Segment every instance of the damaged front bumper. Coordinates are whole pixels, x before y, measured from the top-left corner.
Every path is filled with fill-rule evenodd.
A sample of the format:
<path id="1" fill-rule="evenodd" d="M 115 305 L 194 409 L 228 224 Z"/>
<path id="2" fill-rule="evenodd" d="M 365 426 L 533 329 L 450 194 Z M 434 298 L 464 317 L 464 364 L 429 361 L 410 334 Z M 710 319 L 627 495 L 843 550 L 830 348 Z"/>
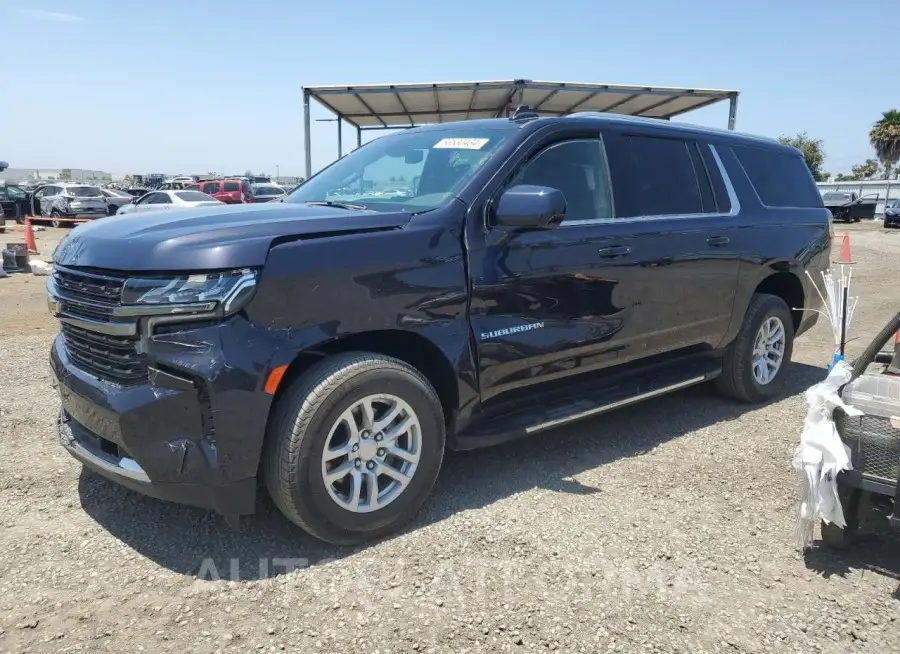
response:
<path id="1" fill-rule="evenodd" d="M 271 398 L 263 389 L 262 381 L 271 352 L 263 351 L 259 339 L 251 339 L 252 326 L 238 318 L 224 323 L 195 327 L 148 338 L 145 342 L 147 365 L 147 383 L 119 385 L 83 371 L 67 352 L 65 336 L 59 334 L 52 347 L 50 359 L 62 402 L 58 430 L 62 446 L 88 468 L 125 487 L 156 498 L 214 510 L 230 518 L 254 512 L 257 471 Z"/>

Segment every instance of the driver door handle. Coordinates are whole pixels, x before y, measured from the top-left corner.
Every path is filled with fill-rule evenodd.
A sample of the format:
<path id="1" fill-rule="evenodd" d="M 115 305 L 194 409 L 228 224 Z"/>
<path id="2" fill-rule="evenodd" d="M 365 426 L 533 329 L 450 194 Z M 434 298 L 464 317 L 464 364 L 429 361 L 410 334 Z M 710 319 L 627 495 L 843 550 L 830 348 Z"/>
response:
<path id="1" fill-rule="evenodd" d="M 721 247 L 729 244 L 731 240 L 727 237 L 723 236 L 714 236 L 707 239 L 707 242 L 710 247 Z"/>

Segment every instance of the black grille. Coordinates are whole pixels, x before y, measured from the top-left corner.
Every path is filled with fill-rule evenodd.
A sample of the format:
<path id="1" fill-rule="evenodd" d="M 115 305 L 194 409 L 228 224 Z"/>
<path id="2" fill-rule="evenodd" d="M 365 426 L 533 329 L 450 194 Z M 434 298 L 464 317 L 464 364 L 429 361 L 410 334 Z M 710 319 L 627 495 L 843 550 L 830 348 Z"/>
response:
<path id="1" fill-rule="evenodd" d="M 147 378 L 147 366 L 145 357 L 137 352 L 138 339 L 130 337 L 109 335 L 61 322 L 66 350 L 72 363 L 84 371 L 101 379 L 122 385 L 133 385 L 145 382 Z M 121 294 L 127 277 L 113 273 L 77 270 L 57 266 L 52 277 L 59 303 L 58 310 L 61 315 L 96 322 L 111 322 L 113 308 L 121 305 Z"/>
<path id="2" fill-rule="evenodd" d="M 853 468 L 866 476 L 872 477 L 895 484 L 900 476 L 900 430 L 892 426 L 888 418 L 874 415 L 865 415 L 857 417 L 849 417 L 841 411 L 835 411 L 835 421 L 841 438 L 851 450 Z"/>
<path id="3" fill-rule="evenodd" d="M 54 284 L 60 300 L 60 312 L 72 316 L 94 321 L 106 322 L 110 321 L 113 308 L 121 304 L 121 294 L 126 278 L 104 274 L 90 273 L 61 268 L 54 271 Z"/>
<path id="4" fill-rule="evenodd" d="M 66 323 L 62 323 L 62 331 L 68 356 L 74 365 L 96 377 L 122 385 L 133 385 L 145 382 L 147 378 L 147 365 L 145 357 L 137 353 L 137 341 L 131 338 L 101 334 L 74 326 Z"/>

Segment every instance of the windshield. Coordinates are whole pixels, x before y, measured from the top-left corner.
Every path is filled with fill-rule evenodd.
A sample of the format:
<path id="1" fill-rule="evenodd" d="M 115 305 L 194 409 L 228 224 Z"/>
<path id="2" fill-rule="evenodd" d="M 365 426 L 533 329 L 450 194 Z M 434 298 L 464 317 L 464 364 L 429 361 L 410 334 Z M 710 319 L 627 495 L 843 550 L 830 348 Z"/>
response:
<path id="1" fill-rule="evenodd" d="M 504 141 L 520 128 L 512 121 L 503 121 L 490 128 L 468 126 L 464 121 L 446 129 L 399 133 L 378 139 L 345 156 L 297 188 L 283 201 L 292 203 L 321 202 L 352 203 L 371 210 L 422 212 L 437 208 L 464 186 Z"/>
<path id="2" fill-rule="evenodd" d="M 101 189 L 97 187 L 85 186 L 79 186 L 77 187 L 70 187 L 65 190 L 66 195 L 73 197 L 80 197 L 84 198 L 89 197 L 102 197 L 103 195 Z"/>
<path id="3" fill-rule="evenodd" d="M 255 195 L 263 196 L 268 195 L 281 195 L 285 193 L 281 188 L 277 187 L 270 187 L 260 186 L 255 191 Z"/>

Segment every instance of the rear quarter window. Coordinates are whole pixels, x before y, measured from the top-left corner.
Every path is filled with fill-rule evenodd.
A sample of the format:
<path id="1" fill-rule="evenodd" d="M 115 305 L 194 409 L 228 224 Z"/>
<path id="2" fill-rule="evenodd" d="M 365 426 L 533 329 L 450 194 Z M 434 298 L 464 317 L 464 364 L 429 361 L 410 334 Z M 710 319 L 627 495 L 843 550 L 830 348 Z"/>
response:
<path id="1" fill-rule="evenodd" d="M 810 172 L 801 155 L 774 149 L 740 146 L 732 146 L 732 150 L 743 168 L 762 203 L 769 207 L 794 208 L 812 208 L 823 207 L 823 201 Z"/>
<path id="2" fill-rule="evenodd" d="M 224 182 L 224 192 L 232 192 L 240 190 L 240 186 L 239 182 Z"/>

